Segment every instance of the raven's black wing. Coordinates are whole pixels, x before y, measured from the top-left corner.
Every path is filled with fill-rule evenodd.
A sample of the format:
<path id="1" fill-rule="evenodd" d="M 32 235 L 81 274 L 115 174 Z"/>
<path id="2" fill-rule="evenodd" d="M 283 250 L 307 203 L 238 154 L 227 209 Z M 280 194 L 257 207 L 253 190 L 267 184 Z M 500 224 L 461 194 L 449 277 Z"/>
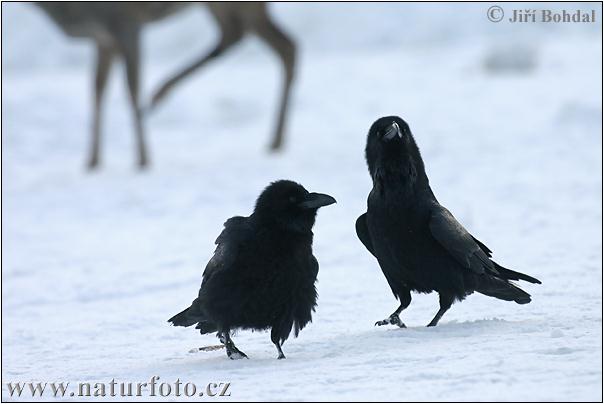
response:
<path id="1" fill-rule="evenodd" d="M 366 216 L 366 212 L 357 219 L 355 227 L 356 227 L 356 233 L 360 240 L 371 253 L 375 256 L 374 248 L 369 231 L 367 225 Z"/>
<path id="2" fill-rule="evenodd" d="M 202 276 L 202 284 L 199 291 L 198 296 L 189 307 L 173 317 L 168 321 L 177 326 L 188 326 L 198 323 L 197 327 L 204 333 L 215 331 L 215 324 L 208 323 L 203 308 L 203 295 L 212 290 L 217 285 L 212 281 L 217 273 L 223 273 L 234 270 L 237 257 L 241 244 L 245 242 L 252 233 L 249 218 L 237 216 L 227 220 L 224 225 L 224 229 L 215 241 L 217 245 L 213 256 L 206 266 Z"/>
<path id="3" fill-rule="evenodd" d="M 395 297 L 398 299 L 400 298 L 402 285 L 404 284 L 401 274 L 401 267 L 394 267 L 384 262 L 380 261 L 375 252 L 372 239 L 369 233 L 366 217 L 366 213 L 364 213 L 356 220 L 356 229 L 357 235 L 361 241 L 372 255 L 377 259 L 381 269 Z"/>
<path id="4" fill-rule="evenodd" d="M 242 245 L 253 234 L 252 227 L 249 222 L 249 218 L 240 216 L 236 216 L 231 218 L 224 223 L 224 228 L 216 240 L 217 247 L 212 257 L 203 272 L 201 285 L 198 296 L 191 304 L 191 306 L 174 316 L 168 321 L 175 325 L 187 327 L 197 323 L 197 327 L 203 334 L 216 331 L 216 325 L 207 321 L 207 317 L 204 312 L 204 300 L 211 299 L 212 293 L 217 288 L 219 293 L 222 288 L 219 286 L 221 282 L 216 275 L 220 273 L 229 277 L 228 272 L 237 270 L 236 266 L 237 256 Z"/>
<path id="5" fill-rule="evenodd" d="M 503 267 L 496 262 L 492 260 L 491 261 L 501 276 L 501 277 L 507 280 L 516 280 L 514 281 L 522 280 L 533 283 L 541 284 L 541 281 L 535 278 L 525 274 Z M 484 244 L 479 240 L 473 237 L 473 239 L 490 259 L 492 256 L 492 251 Z"/>
<path id="6" fill-rule="evenodd" d="M 208 281 L 215 273 L 223 271 L 229 271 L 233 266 L 236 260 L 241 244 L 247 240 L 251 233 L 251 227 L 249 223 L 249 218 L 240 216 L 236 216 L 227 220 L 224 225 L 224 229 L 218 237 L 215 242 L 217 246 L 213 256 L 208 263 L 203 273 L 203 282 Z"/>
<path id="7" fill-rule="evenodd" d="M 477 241 L 454 217 L 447 209 L 441 206 L 438 206 L 432 209 L 429 223 L 429 227 L 432 235 L 447 252 L 462 266 L 478 274 L 483 274 L 486 272 L 497 276 L 498 272 L 490 258 L 491 251 L 483 244 Z"/>
<path id="8" fill-rule="evenodd" d="M 488 273 L 504 280 L 522 280 L 534 283 L 541 284 L 541 281 L 528 275 L 505 268 L 490 259 L 492 255 L 492 251 L 480 241 L 472 236 L 454 217 L 446 208 L 439 206 L 432 211 L 429 225 L 431 232 L 434 237 L 455 259 L 459 263 L 464 267 L 478 274 Z"/>

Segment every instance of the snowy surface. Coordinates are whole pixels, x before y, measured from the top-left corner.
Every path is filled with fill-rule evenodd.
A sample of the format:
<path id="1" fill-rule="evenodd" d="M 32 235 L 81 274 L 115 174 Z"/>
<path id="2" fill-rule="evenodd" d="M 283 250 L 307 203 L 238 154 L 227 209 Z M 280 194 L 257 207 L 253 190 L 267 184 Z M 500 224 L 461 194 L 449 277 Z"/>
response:
<path id="1" fill-rule="evenodd" d="M 67 40 L 33 5 L 2 3 L 2 173 L 2 398 L 8 399 L 6 382 L 147 382 L 154 375 L 166 382 L 231 382 L 231 400 L 602 400 L 602 135 L 601 22 L 592 25 L 494 24 L 486 20 L 486 5 L 404 4 L 273 4 L 272 13 L 300 44 L 300 60 L 284 154 L 266 154 L 279 88 L 279 68 L 272 54 L 252 38 L 181 87 L 147 122 L 153 167 L 146 173 L 135 172 L 132 128 L 119 68 L 114 70 L 106 104 L 102 171 L 89 176 L 83 169 L 89 134 L 92 48 L 88 43 Z M 409 122 L 421 149 L 436 197 L 475 235 L 491 247 L 499 263 L 537 277 L 544 285 L 521 285 L 534 296 L 532 304 L 521 306 L 475 294 L 451 309 L 437 328 L 424 328 L 439 307 L 436 294 L 416 296 L 402 318 L 409 329 L 373 326 L 397 307 L 379 267 L 355 236 L 354 221 L 364 210 L 370 183 L 363 156 L 366 131 L 374 119 L 385 114 L 399 114 Z M 297 180 L 309 189 L 334 194 L 339 204 L 320 210 L 315 230 L 315 254 L 320 262 L 318 310 L 311 325 L 283 347 L 288 359 L 278 362 L 268 333 L 240 332 L 234 339 L 250 360 L 228 361 L 223 351 L 188 353 L 191 348 L 218 343 L 213 336 L 201 336 L 192 329 L 171 328 L 165 320 L 188 305 L 197 292 L 202 270 L 213 251 L 213 242 L 227 217 L 250 213 L 259 190 L 279 177 Z M 202 8 L 159 23 L 145 31 L 145 96 L 173 70 L 209 47 L 216 36 Z M 506 54 L 519 59 L 523 69 L 496 68 Z"/>

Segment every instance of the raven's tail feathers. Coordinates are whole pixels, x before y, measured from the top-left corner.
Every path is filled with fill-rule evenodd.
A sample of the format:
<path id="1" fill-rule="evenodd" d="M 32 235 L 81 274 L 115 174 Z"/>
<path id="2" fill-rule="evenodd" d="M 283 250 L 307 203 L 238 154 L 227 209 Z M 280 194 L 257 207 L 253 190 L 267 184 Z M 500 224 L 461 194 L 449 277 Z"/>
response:
<path id="1" fill-rule="evenodd" d="M 216 332 L 218 328 L 216 324 L 208 320 L 207 317 L 200 308 L 197 298 L 190 307 L 177 314 L 167 321 L 171 323 L 175 326 L 189 327 L 197 323 L 196 329 L 199 329 L 201 334 Z"/>
<path id="2" fill-rule="evenodd" d="M 476 289 L 479 293 L 507 301 L 513 301 L 519 304 L 525 304 L 530 303 L 531 299 L 529 294 L 510 282 L 506 280 L 499 279 L 493 276 L 484 275 L 479 277 L 478 285 Z"/>
<path id="3" fill-rule="evenodd" d="M 213 333 L 218 331 L 218 328 L 216 324 L 208 321 L 204 321 L 202 320 L 197 324 L 196 329 L 199 329 L 201 334 Z"/>
<path id="4" fill-rule="evenodd" d="M 503 267 L 496 263 L 492 261 L 496 268 L 502 278 L 509 280 L 523 280 L 532 283 L 541 284 L 541 281 L 528 275 L 508 269 Z"/>
<path id="5" fill-rule="evenodd" d="M 171 323 L 175 326 L 180 326 L 187 327 L 192 325 L 202 320 L 197 316 L 192 313 L 193 309 L 190 307 L 177 314 L 167 321 Z"/>

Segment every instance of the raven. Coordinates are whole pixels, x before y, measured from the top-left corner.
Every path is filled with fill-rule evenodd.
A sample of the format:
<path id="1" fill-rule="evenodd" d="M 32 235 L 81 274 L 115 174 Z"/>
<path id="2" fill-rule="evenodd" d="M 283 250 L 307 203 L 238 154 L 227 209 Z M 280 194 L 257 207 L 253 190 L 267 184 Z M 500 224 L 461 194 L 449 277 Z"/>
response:
<path id="1" fill-rule="evenodd" d="M 440 309 L 428 326 L 436 326 L 443 315 L 456 300 L 460 301 L 475 291 L 499 299 L 524 304 L 531 302 L 530 295 L 513 284 L 510 280 L 521 280 L 541 284 L 539 280 L 527 275 L 504 268 L 491 259 L 491 250 L 467 231 L 445 207 L 441 206 L 432 192 L 420 153 L 407 123 L 398 116 L 386 116 L 375 121 L 369 130 L 365 153 L 369 171 L 373 182 L 373 187 L 367 199 L 367 211 L 356 220 L 356 232 L 362 243 L 376 258 L 394 295 L 400 302 L 400 306 L 386 319 L 376 322 L 376 326 L 390 324 L 405 327 L 398 315 L 411 303 L 411 291 L 423 293 L 439 292 Z"/>
<path id="2" fill-rule="evenodd" d="M 278 351 L 278 359 L 285 358 L 281 346 L 294 328 L 295 337 L 312 319 L 312 313 L 316 306 L 317 294 L 315 286 L 319 265 L 312 252 L 313 227 L 318 209 L 336 202 L 334 198 L 328 195 L 308 192 L 302 185 L 286 180 L 280 180 L 269 185 L 259 196 L 253 213 L 248 217 L 235 216 L 225 222 L 224 229 L 215 242 L 217 246 L 203 273 L 201 286 L 197 297 L 188 308 L 168 320 L 174 325 L 187 327 L 196 324 L 201 334 L 217 332 L 217 336 L 225 346 L 229 359 L 240 359 L 248 357 L 236 347 L 231 337 L 231 332 L 240 329 L 264 330 L 271 329 L 271 339 Z"/>

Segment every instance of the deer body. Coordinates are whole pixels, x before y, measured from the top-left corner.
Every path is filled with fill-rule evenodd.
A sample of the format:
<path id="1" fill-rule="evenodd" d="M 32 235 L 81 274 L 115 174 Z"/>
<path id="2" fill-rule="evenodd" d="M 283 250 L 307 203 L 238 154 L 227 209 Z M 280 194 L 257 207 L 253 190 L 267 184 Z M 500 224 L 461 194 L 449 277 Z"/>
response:
<path id="1" fill-rule="evenodd" d="M 161 19 L 177 12 L 186 7 L 201 3 L 167 2 L 40 2 L 36 4 L 69 36 L 90 39 L 94 41 L 97 51 L 94 84 L 94 102 L 90 154 L 87 166 L 91 169 L 98 167 L 100 160 L 100 147 L 102 100 L 112 63 L 116 58 L 124 61 L 126 68 L 126 78 L 135 125 L 139 167 L 144 168 L 149 162 L 146 145 L 139 94 L 140 70 L 140 41 L 141 31 L 145 24 Z M 254 33 L 274 50 L 282 61 L 285 71 L 277 122 L 271 145 L 273 151 L 281 147 L 291 85 L 293 78 L 295 58 L 295 45 L 273 22 L 268 14 L 265 3 L 248 2 L 250 3 L 206 3 L 220 30 L 220 39 L 211 51 L 167 80 L 153 96 L 151 107 L 155 107 L 174 87 L 180 81 L 223 53 L 242 39 L 246 33 Z"/>

